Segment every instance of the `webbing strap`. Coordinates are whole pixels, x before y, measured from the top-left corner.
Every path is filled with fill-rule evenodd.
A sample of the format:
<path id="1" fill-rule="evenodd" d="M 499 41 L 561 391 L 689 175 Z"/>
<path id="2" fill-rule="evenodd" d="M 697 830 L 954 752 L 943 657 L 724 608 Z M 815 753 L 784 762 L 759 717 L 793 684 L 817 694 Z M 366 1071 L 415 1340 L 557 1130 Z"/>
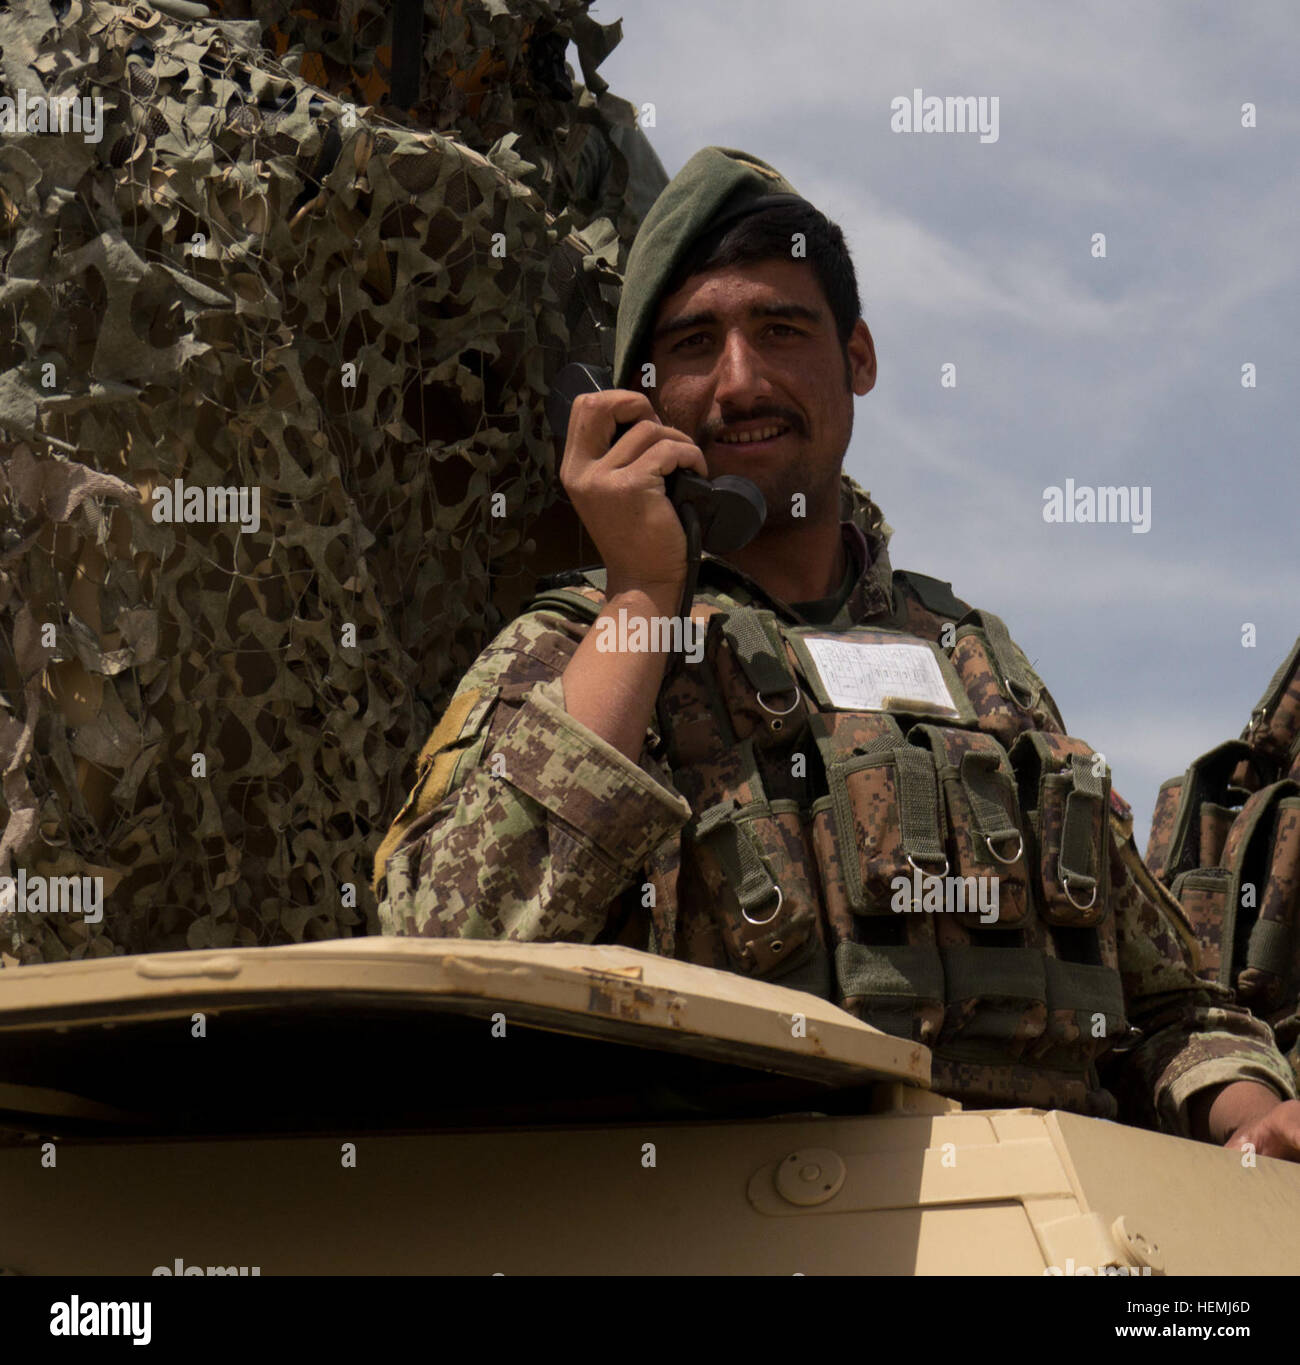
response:
<path id="1" fill-rule="evenodd" d="M 743 911 L 754 911 L 777 895 L 778 889 L 749 828 L 737 818 L 742 809 L 753 810 L 753 806 L 743 808 L 732 798 L 707 808 L 699 818 L 696 828 L 697 841 L 713 838 L 713 846 L 721 864 L 727 881 Z"/>
<path id="2" fill-rule="evenodd" d="M 977 828 L 990 845 L 1020 836 L 1020 831 L 996 796 L 1002 775 L 997 755 L 986 751 L 968 751 L 962 756 L 959 779 L 969 801 Z"/>
<path id="3" fill-rule="evenodd" d="M 1260 918 L 1252 925 L 1246 951 L 1246 967 L 1260 969 L 1284 979 L 1289 978 L 1291 971 L 1291 945 L 1292 929 L 1290 925 L 1273 920 Z"/>
<path id="4" fill-rule="evenodd" d="M 728 612 L 723 624 L 723 630 L 746 677 L 757 693 L 768 695 L 787 693 L 795 689 L 796 683 L 786 663 L 784 646 L 777 632 L 766 629 L 763 620 L 753 608 L 739 607 Z"/>
<path id="5" fill-rule="evenodd" d="M 1049 1010 L 1073 1009 L 1079 1017 L 1080 1027 L 1086 1026 L 1086 1017 L 1098 1012 L 1104 1016 L 1108 1035 L 1118 1038 L 1126 1026 L 1122 979 L 1115 968 L 1045 957 L 1043 962 L 1047 987 L 1047 1005 Z"/>
<path id="6" fill-rule="evenodd" d="M 841 763 L 828 768 L 828 785 L 831 798 L 835 840 L 846 894 L 851 908 L 858 911 L 865 910 L 865 894 L 854 830 L 853 809 L 847 790 L 845 774 Z"/>
<path id="7" fill-rule="evenodd" d="M 1012 1001 L 1044 1001 L 1046 992 L 1044 956 L 1039 947 L 954 945 L 939 948 L 944 970 L 946 1000 L 955 1003 L 976 998 L 987 1009 L 991 1000 L 1000 997 Z"/>
<path id="8" fill-rule="evenodd" d="M 1105 796 L 1104 779 L 1094 773 L 1091 758 L 1073 753 L 1070 757 L 1072 788 L 1067 798 L 1063 822 L 1059 867 L 1062 882 L 1068 887 L 1077 885 L 1086 890 L 1095 887 L 1097 881 L 1094 854 L 1093 830 L 1095 813 Z"/>
<path id="9" fill-rule="evenodd" d="M 942 833 L 942 814 L 933 757 L 930 752 L 909 744 L 904 744 L 893 751 L 898 781 L 898 802 L 904 852 L 915 861 L 946 862 Z"/>
<path id="10" fill-rule="evenodd" d="M 835 967 L 842 996 L 867 996 L 879 1008 L 892 998 L 898 1000 L 901 1006 L 913 1006 L 917 1003 L 941 1003 L 944 998 L 944 981 L 941 960 L 933 945 L 905 946 L 901 945 L 873 946 L 845 940 L 838 943 L 835 954 Z"/>
<path id="11" fill-rule="evenodd" d="M 1014 691 L 1024 695 L 1015 698 L 1026 710 L 1039 703 L 1042 685 L 1022 661 L 1022 657 L 1013 642 L 1007 627 L 1000 617 L 986 611 L 976 610 L 967 614 L 959 624 L 975 624 L 983 630 L 990 654 L 1001 679 Z"/>

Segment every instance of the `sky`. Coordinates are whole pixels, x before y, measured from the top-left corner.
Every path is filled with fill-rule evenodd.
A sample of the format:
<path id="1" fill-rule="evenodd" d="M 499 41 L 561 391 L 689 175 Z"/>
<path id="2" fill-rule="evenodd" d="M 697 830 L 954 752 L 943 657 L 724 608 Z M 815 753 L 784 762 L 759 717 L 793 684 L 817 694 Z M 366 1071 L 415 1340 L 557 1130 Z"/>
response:
<path id="1" fill-rule="evenodd" d="M 893 528 L 891 563 L 950 581 L 960 598 L 1002 616 L 1056 699 L 1070 731 L 1107 755 L 1116 788 L 1132 805 L 1143 851 L 1158 786 L 1212 746 L 1235 737 L 1300 630 L 1300 458 L 1295 411 L 1300 363 L 1300 8 L 1292 0 L 1209 3 L 991 3 L 986 0 L 595 0 L 593 17 L 623 21 L 624 40 L 600 68 L 615 94 L 655 109 L 648 135 L 671 176 L 704 144 L 741 148 L 769 162 L 846 232 L 880 366 L 876 389 L 858 400 L 845 470 L 872 492 Z M 1149 489 L 1149 525 L 1046 522 L 1045 489 L 1086 486 Z M 973 132 L 894 132 L 893 100 L 932 97 L 998 97 L 997 141 Z M 942 366 L 955 365 L 955 387 L 941 385 Z M 1245 103 L 1255 105 L 1255 127 L 1242 127 Z"/>

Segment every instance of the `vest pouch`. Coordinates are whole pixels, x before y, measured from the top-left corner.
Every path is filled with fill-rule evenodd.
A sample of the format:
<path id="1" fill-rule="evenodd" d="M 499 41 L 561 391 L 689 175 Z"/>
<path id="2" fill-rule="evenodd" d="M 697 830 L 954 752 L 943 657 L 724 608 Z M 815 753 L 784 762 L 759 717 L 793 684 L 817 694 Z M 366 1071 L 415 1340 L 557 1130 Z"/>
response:
<path id="1" fill-rule="evenodd" d="M 1199 814 L 1200 824 L 1198 858 L 1201 869 L 1218 867 L 1230 829 L 1238 813 L 1236 809 L 1206 801 L 1202 803 Z"/>
<path id="2" fill-rule="evenodd" d="M 1034 892 L 1042 920 L 1057 927 L 1093 928 L 1105 918 L 1109 906 L 1108 883 L 1110 838 L 1109 821 L 1110 768 L 1098 775 L 1094 769 L 1097 756 L 1085 742 L 1065 736 L 1028 732 L 1015 741 L 1010 756 L 1018 780 L 1021 802 L 1033 838 L 1032 869 Z"/>
<path id="3" fill-rule="evenodd" d="M 1115 968 L 1072 961 L 1046 956 L 1043 960 L 1046 984 L 1046 1024 L 1041 1040 L 1031 1051 L 1034 1060 L 1067 1068 L 1093 1064 L 1128 1033 L 1121 976 Z"/>
<path id="4" fill-rule="evenodd" d="M 749 775 L 745 790 L 754 798 L 743 803 L 731 796 L 706 808 L 687 830 L 696 868 L 708 894 L 710 909 L 728 957 L 737 971 L 760 977 L 788 969 L 812 951 L 819 915 L 813 871 L 801 828 L 798 803 L 791 801 L 766 801 L 754 763 L 752 747 L 745 741 L 738 747 Z"/>
<path id="5" fill-rule="evenodd" d="M 1228 971 L 1220 963 L 1220 980 L 1235 986 L 1240 1002 L 1266 1019 L 1294 1000 L 1300 979 L 1297 937 L 1297 908 L 1300 897 L 1300 785 L 1285 780 L 1252 796 L 1234 826 L 1224 853 L 1233 877 L 1225 910 L 1224 957 L 1232 944 L 1232 962 Z M 1252 921 L 1251 901 L 1257 906 Z M 1231 970 L 1237 970 L 1235 983 L 1231 979 Z"/>
<path id="6" fill-rule="evenodd" d="M 873 945 L 841 940 L 835 950 L 835 970 L 841 1008 L 883 1032 L 929 1046 L 937 1039 L 944 1017 L 944 974 L 939 952 L 933 944 L 905 945 Z"/>
<path id="7" fill-rule="evenodd" d="M 950 660 L 975 711 L 979 728 L 1008 749 L 1021 732 L 1045 727 L 1064 731 L 1065 727 L 1043 683 L 1013 640 L 1001 619 L 989 612 L 971 611 L 959 621 Z"/>
<path id="8" fill-rule="evenodd" d="M 1171 891 L 1182 907 L 1195 935 L 1200 952 L 1200 976 L 1209 981 L 1218 981 L 1226 901 L 1231 889 L 1232 873 L 1226 866 L 1188 870 L 1175 879 Z"/>
<path id="9" fill-rule="evenodd" d="M 1164 781 L 1159 789 L 1153 813 L 1150 833 L 1144 860 L 1154 875 L 1166 884 L 1165 872 L 1186 775 Z"/>
<path id="10" fill-rule="evenodd" d="M 954 891 L 949 900 L 965 916 L 978 915 L 981 927 L 1017 928 L 1025 921 L 1029 906 L 1025 846 L 1012 770 L 1000 743 L 987 734 L 919 724 L 908 733 L 910 742 L 929 746 L 937 766 L 947 817 L 948 853 L 957 882 L 949 879 Z"/>
<path id="11" fill-rule="evenodd" d="M 1178 790 L 1177 804 L 1161 867 L 1156 871 L 1167 886 L 1185 871 L 1214 865 L 1215 860 L 1202 856 L 1201 841 L 1204 825 L 1201 816 L 1202 807 L 1207 803 L 1223 807 L 1233 807 L 1245 800 L 1247 793 L 1233 785 L 1233 776 L 1241 764 L 1252 759 L 1252 751 L 1243 741 L 1229 741 L 1216 747 L 1195 760 L 1188 769 Z M 1218 838 L 1218 826 L 1212 821 L 1208 827 L 1212 838 Z"/>
<path id="12" fill-rule="evenodd" d="M 945 1018 L 938 1042 L 941 1047 L 975 1045 L 982 1049 L 993 1044 L 1000 1062 L 1018 1060 L 1032 1042 L 1042 1036 L 1046 1020 L 1046 984 L 1043 953 L 1037 948 L 1010 946 L 978 946 L 961 944 L 939 948 L 944 975 Z"/>
<path id="13" fill-rule="evenodd" d="M 946 875 L 949 869 L 942 833 L 944 826 L 942 800 L 932 754 L 906 742 L 896 721 L 882 713 L 833 713 L 813 713 L 809 722 L 826 770 L 828 795 L 813 802 L 814 842 L 829 906 L 841 902 L 852 915 L 887 915 L 911 906 L 913 871 Z"/>

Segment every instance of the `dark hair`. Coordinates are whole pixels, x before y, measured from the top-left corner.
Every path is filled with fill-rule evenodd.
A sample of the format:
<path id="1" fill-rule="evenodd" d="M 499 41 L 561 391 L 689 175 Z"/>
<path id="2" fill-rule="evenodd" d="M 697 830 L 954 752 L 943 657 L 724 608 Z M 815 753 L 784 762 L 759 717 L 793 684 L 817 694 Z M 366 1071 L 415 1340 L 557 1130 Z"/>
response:
<path id="1" fill-rule="evenodd" d="M 706 271 L 774 259 L 792 260 L 793 234 L 803 233 L 807 264 L 813 269 L 829 305 L 841 346 L 845 347 L 862 312 L 855 269 L 842 230 L 811 204 L 781 205 L 760 210 L 720 229 L 705 233 L 693 244 L 659 297 L 667 297 L 683 286 L 690 276 Z"/>

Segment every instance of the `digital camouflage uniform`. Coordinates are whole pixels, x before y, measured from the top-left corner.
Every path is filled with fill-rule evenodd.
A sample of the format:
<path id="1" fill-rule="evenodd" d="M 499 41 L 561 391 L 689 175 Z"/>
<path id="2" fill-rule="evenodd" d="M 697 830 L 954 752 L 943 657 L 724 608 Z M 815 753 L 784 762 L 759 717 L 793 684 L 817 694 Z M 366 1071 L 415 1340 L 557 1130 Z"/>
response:
<path id="1" fill-rule="evenodd" d="M 868 497 L 845 479 L 842 511 L 852 586 L 839 607 L 811 620 L 720 559 L 704 555 L 693 614 L 708 625 L 705 668 L 670 668 L 639 761 L 634 763 L 565 712 L 561 677 L 602 598 L 598 573 L 542 597 L 500 634 L 472 665 L 420 756 L 417 782 L 375 860 L 381 927 L 390 934 L 618 943 L 709 966 L 759 975 L 833 1000 L 870 1023 L 932 1047 L 934 1089 L 976 1106 L 1032 1105 L 1128 1119 L 1187 1135 L 1189 1096 L 1205 1087 L 1248 1078 L 1293 1096 L 1291 1076 L 1262 1024 L 1196 976 L 1194 939 L 1177 906 L 1149 874 L 1133 846 L 1127 809 L 1067 754 L 1092 752 L 1065 734 L 1053 700 L 994 616 L 971 613 L 945 583 L 890 569 L 884 518 Z M 1098 933 L 1029 914 L 1024 891 L 1017 928 L 983 929 L 962 915 L 851 913 L 839 892 L 846 844 L 825 841 L 827 765 L 790 763 L 795 748 L 818 748 L 836 726 L 874 723 L 868 715 L 794 711 L 783 735 L 776 724 L 720 749 L 717 734 L 736 717 L 699 704 L 698 676 L 744 654 L 727 633 L 736 621 L 757 619 L 760 608 L 784 631 L 803 625 L 839 632 L 870 625 L 938 644 L 963 665 L 962 685 L 980 722 L 978 732 L 916 726 L 960 767 L 943 768 L 946 805 L 966 789 L 962 750 L 989 746 L 1005 724 L 1005 741 L 1068 755 L 1081 805 L 1096 812 L 1095 849 L 1107 919 Z M 627 384 L 661 290 L 685 248 L 717 216 L 752 198 L 793 189 L 766 164 L 728 149 L 707 149 L 691 161 L 650 212 L 632 252 L 619 317 L 616 373 Z M 1039 994 L 1020 1006 L 984 991 L 970 964 L 1029 960 L 1048 975 L 1091 972 L 1109 1032 L 1095 1047 L 1086 1038 L 1087 1019 Z M 714 842 L 717 791 L 744 791 L 747 783 L 766 795 L 748 810 L 780 824 L 785 845 L 739 863 Z M 741 923 L 746 884 L 775 867 L 788 897 L 811 899 L 797 953 Z M 906 963 L 911 955 L 946 964 L 943 1000 L 915 999 L 880 976 L 879 961 Z M 859 850 L 880 851 L 881 831 L 860 803 L 852 811 Z M 1017 677 L 1032 687 L 1032 701 L 1010 714 L 997 675 Z M 1001 631 L 996 671 L 975 648 Z M 1046 848 L 1056 836 L 1046 801 L 1036 833 Z M 1091 933 L 1093 960 L 1074 950 Z"/>

